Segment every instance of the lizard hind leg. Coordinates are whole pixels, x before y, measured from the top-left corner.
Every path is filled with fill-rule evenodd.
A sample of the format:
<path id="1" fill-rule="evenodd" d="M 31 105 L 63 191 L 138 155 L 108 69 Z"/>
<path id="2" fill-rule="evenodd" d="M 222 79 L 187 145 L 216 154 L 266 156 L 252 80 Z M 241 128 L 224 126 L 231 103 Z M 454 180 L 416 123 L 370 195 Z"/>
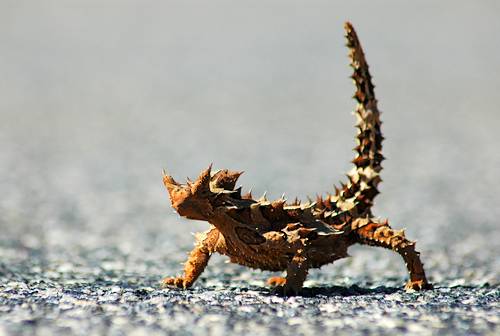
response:
<path id="1" fill-rule="evenodd" d="M 309 266 L 303 249 L 299 249 L 292 259 L 288 265 L 286 278 L 280 277 L 272 277 L 268 279 L 268 285 L 275 286 L 273 290 L 274 293 L 283 296 L 290 296 L 299 295 L 300 291 L 307 276 Z"/>
<path id="2" fill-rule="evenodd" d="M 388 225 L 387 221 L 381 222 L 375 219 L 370 219 L 368 223 L 360 227 L 354 231 L 357 237 L 357 242 L 362 244 L 387 248 L 397 252 L 404 259 L 410 278 L 405 287 L 406 290 L 415 290 L 432 289 L 432 285 L 427 281 L 423 265 L 420 259 L 420 253 L 415 250 L 415 242 L 411 241 L 406 238 L 403 230 L 399 231 L 395 231 Z"/>

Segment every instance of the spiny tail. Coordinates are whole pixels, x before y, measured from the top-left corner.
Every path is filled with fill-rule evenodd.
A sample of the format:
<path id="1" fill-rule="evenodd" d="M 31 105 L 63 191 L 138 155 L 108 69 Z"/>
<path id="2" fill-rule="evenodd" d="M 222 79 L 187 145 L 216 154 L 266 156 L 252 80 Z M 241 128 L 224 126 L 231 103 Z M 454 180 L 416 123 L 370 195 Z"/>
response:
<path id="1" fill-rule="evenodd" d="M 351 77 L 356 87 L 355 98 L 358 103 L 354 112 L 357 120 L 357 146 L 355 147 L 356 155 L 353 161 L 355 167 L 347 174 L 349 181 L 347 185 L 342 185 L 342 189 L 335 190 L 337 195 L 330 197 L 339 209 L 350 211 L 354 216 L 370 215 L 375 196 L 379 193 L 377 186 L 381 181 L 379 174 L 382 169 L 381 163 L 384 158 L 381 153 L 383 137 L 381 133 L 381 125 L 380 116 L 368 65 L 356 33 L 351 23 L 346 22 L 344 27 L 349 51 L 350 64 L 354 71 Z"/>

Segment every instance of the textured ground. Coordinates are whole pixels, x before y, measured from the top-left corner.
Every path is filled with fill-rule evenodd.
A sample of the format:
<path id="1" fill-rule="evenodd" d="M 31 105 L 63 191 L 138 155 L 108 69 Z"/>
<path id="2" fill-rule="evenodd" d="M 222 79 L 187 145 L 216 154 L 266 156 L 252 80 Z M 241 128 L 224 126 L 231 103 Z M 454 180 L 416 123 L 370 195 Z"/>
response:
<path id="1" fill-rule="evenodd" d="M 499 109 L 495 99 L 500 82 L 500 49 L 497 39 L 499 5 L 493 0 L 458 7 L 454 1 L 407 3 L 386 0 L 383 6 L 361 2 L 341 7 L 322 2 L 269 1 L 261 5 L 251 2 L 211 2 L 211 6 L 148 3 L 74 3 L 63 8 L 46 2 L 38 7 L 18 1 L 0 3 L 0 320 L 0 335 L 176 334 L 180 335 L 273 334 L 410 334 L 491 335 L 500 333 L 500 250 Z M 157 282 L 164 276 L 177 274 L 193 241 L 190 232 L 206 229 L 206 224 L 181 220 L 170 210 L 159 172 L 165 167 L 178 179 L 195 176 L 212 161 L 216 167 L 246 170 L 240 182 L 257 194 L 266 190 L 271 197 L 279 197 L 284 190 L 291 198 L 326 192 L 350 167 L 353 143 L 352 90 L 342 37 L 342 21 L 348 18 L 356 25 L 375 78 L 386 138 L 382 191 L 374 212 L 388 218 L 396 228 L 406 227 L 408 236 L 416 240 L 435 290 L 410 295 L 401 289 L 407 277 L 401 260 L 390 252 L 371 248 L 352 248 L 350 258 L 311 273 L 304 296 L 285 299 L 270 295 L 264 280 L 271 274 L 227 264 L 225 258 L 216 256 L 192 291 L 160 290 Z"/>

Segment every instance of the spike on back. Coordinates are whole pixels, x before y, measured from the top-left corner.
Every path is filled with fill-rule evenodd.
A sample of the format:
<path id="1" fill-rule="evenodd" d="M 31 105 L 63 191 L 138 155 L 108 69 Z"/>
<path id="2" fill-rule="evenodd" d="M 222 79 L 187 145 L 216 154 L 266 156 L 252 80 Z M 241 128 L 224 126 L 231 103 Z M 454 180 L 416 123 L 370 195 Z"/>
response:
<path id="1" fill-rule="evenodd" d="M 227 190 L 233 190 L 239 177 L 243 174 L 243 172 L 235 171 L 231 171 L 226 169 L 216 172 L 211 178 L 211 185 L 215 188 L 221 188 Z"/>
<path id="2" fill-rule="evenodd" d="M 252 192 L 250 191 L 242 195 L 242 199 L 251 200 L 253 199 Z"/>

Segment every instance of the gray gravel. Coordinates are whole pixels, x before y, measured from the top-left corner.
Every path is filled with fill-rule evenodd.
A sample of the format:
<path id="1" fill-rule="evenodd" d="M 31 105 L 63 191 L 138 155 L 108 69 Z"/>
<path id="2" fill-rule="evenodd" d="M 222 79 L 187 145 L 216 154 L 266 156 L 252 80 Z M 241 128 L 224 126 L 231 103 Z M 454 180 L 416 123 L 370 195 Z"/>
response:
<path id="1" fill-rule="evenodd" d="M 500 85 L 499 5 L 493 0 L 458 6 L 455 1 L 363 2 L 339 6 L 326 1 L 294 2 L 213 1 L 208 4 L 129 2 L 73 2 L 61 8 L 61 2 L 32 4 L 20 1 L 0 3 L 0 304 L 0 335 L 129 335 L 329 334 L 499 335 L 500 259 L 500 180 L 497 175 L 500 164 L 500 113 L 496 99 Z M 163 276 L 178 274 L 193 242 L 192 232 L 207 229 L 206 223 L 181 220 L 171 210 L 160 176 L 164 166 L 176 177 L 195 176 L 212 161 L 216 167 L 245 170 L 240 183 L 276 198 L 284 191 L 292 198 L 326 192 L 350 167 L 353 146 L 352 91 L 342 37 L 342 22 L 349 18 L 357 28 L 374 75 L 384 122 L 384 183 L 374 212 L 390 219 L 395 228 L 406 227 L 408 236 L 417 240 L 429 277 L 437 289 L 420 293 L 405 293 L 402 288 L 407 276 L 401 259 L 389 251 L 357 246 L 350 251 L 351 257 L 310 273 L 303 297 L 281 298 L 271 295 L 264 282 L 272 274 L 228 264 L 224 257 L 214 256 L 204 274 L 191 291 L 159 289 L 158 283 Z"/>

